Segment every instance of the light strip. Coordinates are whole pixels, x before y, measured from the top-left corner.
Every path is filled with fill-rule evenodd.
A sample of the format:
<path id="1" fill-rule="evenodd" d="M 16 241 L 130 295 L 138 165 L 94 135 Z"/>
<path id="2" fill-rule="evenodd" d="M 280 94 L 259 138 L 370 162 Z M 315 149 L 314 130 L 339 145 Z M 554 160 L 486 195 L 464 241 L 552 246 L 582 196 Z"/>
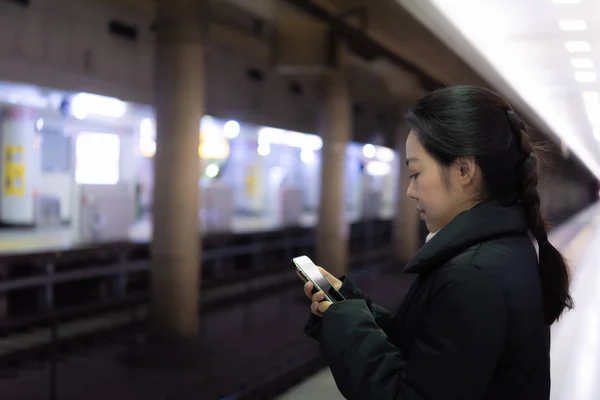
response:
<path id="1" fill-rule="evenodd" d="M 576 71 L 575 74 L 575 78 L 578 82 L 587 83 L 595 82 L 597 80 L 597 76 L 595 72 L 591 71 Z"/>
<path id="2" fill-rule="evenodd" d="M 577 129 L 571 125 L 562 104 L 554 102 L 555 96 L 554 92 L 534 68 L 528 68 L 528 55 L 525 50 L 512 44 L 507 38 L 510 34 L 510 27 L 514 20 L 511 8 L 490 9 L 486 2 L 473 0 L 468 2 L 468 12 L 463 11 L 465 7 L 456 7 L 456 1 L 438 0 L 430 0 L 444 18 L 469 41 L 488 63 L 490 68 L 494 68 L 502 78 L 507 88 L 520 96 L 545 123 L 550 131 L 563 141 L 572 152 L 576 154 L 595 176 L 600 178 L 600 165 L 596 157 L 596 151 L 585 144 Z M 573 53 L 580 53 L 591 51 L 590 42 L 575 40 L 564 41 L 565 49 Z M 421 15 L 423 19 L 440 24 L 434 13 L 430 11 L 430 16 Z M 492 80 L 496 79 L 492 74 L 480 69 L 480 73 Z M 406 0 L 400 3 L 408 5 L 417 2 Z M 465 47 L 455 42 L 455 50 Z M 523 58 L 525 63 L 515 63 L 514 60 Z M 489 29 L 489 23 L 498 30 Z M 419 10 L 417 5 L 412 8 Z M 481 21 L 486 21 L 487 27 Z M 535 65 L 533 59 L 530 64 Z"/>
<path id="3" fill-rule="evenodd" d="M 591 50 L 591 46 L 588 42 L 584 41 L 570 41 L 565 43 L 565 47 L 568 51 L 573 53 L 584 52 L 590 52 Z"/>
<path id="4" fill-rule="evenodd" d="M 573 68 L 580 69 L 589 69 L 594 67 L 594 63 L 592 59 L 586 58 L 573 58 L 575 59 L 571 59 L 571 64 Z"/>
<path id="5" fill-rule="evenodd" d="M 564 31 L 583 31 L 587 29 L 587 25 L 586 21 L 582 20 L 559 20 L 559 28 Z"/>

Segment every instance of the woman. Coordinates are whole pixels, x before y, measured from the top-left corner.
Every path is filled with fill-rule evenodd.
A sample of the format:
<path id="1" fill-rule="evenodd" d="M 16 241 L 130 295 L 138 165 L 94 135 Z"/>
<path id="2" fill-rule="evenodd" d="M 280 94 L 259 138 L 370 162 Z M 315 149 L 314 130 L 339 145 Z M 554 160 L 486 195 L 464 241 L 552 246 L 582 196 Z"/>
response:
<path id="1" fill-rule="evenodd" d="M 490 90 L 460 85 L 435 91 L 425 96 L 405 117 L 411 129 L 406 144 L 406 163 L 411 179 L 407 194 L 412 199 L 431 234 L 427 242 L 405 268 L 405 272 L 419 275 L 395 315 L 374 304 L 346 278 L 339 280 L 326 274 L 348 300 L 333 304 L 323 300 L 323 292 L 312 295 L 312 283 L 305 284 L 305 292 L 312 301 L 312 315 L 305 332 L 318 341 L 340 391 L 347 399 L 425 399 L 429 400 L 474 399 L 538 400 L 550 398 L 550 325 L 559 318 L 564 309 L 572 307 L 567 266 L 559 251 L 549 243 L 537 188 L 537 158 L 524 126 L 507 102 Z M 530 235 L 536 240 L 539 247 L 539 261 Z"/>

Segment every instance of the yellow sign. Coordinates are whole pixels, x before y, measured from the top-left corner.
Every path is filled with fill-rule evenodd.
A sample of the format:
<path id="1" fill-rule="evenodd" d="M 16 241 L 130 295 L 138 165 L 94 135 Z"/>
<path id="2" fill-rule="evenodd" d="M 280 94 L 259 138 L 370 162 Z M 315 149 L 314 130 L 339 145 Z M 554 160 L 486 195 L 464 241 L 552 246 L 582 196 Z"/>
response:
<path id="1" fill-rule="evenodd" d="M 256 169 L 254 166 L 250 166 L 247 170 L 247 173 L 245 181 L 245 188 L 246 194 L 250 197 L 254 197 L 256 193 L 257 188 L 257 184 Z"/>
<path id="2" fill-rule="evenodd" d="M 6 196 L 23 196 L 25 193 L 25 165 L 24 146 L 8 145 L 4 147 L 3 184 L 3 194 Z"/>

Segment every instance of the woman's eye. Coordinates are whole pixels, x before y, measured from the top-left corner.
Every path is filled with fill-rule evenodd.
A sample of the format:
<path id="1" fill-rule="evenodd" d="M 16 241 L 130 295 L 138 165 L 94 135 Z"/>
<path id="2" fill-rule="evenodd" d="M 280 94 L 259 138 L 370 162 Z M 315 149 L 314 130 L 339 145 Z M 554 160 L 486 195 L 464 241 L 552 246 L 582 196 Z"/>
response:
<path id="1" fill-rule="evenodd" d="M 414 180 L 415 179 L 416 179 L 419 174 L 417 173 L 410 175 L 409 178 Z"/>

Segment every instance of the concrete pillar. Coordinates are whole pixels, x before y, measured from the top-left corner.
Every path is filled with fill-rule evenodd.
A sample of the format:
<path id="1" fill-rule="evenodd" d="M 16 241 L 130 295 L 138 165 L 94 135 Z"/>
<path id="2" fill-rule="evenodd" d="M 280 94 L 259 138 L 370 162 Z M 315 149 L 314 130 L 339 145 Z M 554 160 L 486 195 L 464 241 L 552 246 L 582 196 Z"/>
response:
<path id="1" fill-rule="evenodd" d="M 198 213 L 199 179 L 199 123 L 204 111 L 204 71 L 203 40 L 207 14 L 205 8 L 207 2 L 203 0 L 159 0 L 157 9 L 155 71 L 155 98 L 157 133 L 157 140 L 153 218 L 153 228 L 151 274 L 151 302 L 150 315 L 154 333 L 168 339 L 187 339 L 197 335 L 199 327 L 198 315 L 201 251 Z"/>
<path id="2" fill-rule="evenodd" d="M 406 196 L 409 184 L 409 175 L 406 170 L 406 140 L 410 130 L 405 124 L 401 123 L 396 134 L 396 149 L 399 156 L 400 176 L 399 190 L 396 207 L 396 211 L 394 219 L 393 239 L 396 259 L 400 262 L 405 262 L 411 259 L 415 254 L 419 248 L 419 230 L 420 222 L 418 213 L 416 209 L 416 204 Z"/>
<path id="3" fill-rule="evenodd" d="M 352 127 L 351 101 L 344 69 L 340 67 L 332 69 L 323 75 L 324 91 L 320 128 L 323 141 L 321 168 L 321 186 L 319 220 L 317 228 L 317 258 L 316 262 L 336 276 L 340 276 L 347 270 L 348 262 L 348 237 L 349 231 L 345 216 L 345 173 L 346 151 L 347 145 L 351 137 Z"/>

